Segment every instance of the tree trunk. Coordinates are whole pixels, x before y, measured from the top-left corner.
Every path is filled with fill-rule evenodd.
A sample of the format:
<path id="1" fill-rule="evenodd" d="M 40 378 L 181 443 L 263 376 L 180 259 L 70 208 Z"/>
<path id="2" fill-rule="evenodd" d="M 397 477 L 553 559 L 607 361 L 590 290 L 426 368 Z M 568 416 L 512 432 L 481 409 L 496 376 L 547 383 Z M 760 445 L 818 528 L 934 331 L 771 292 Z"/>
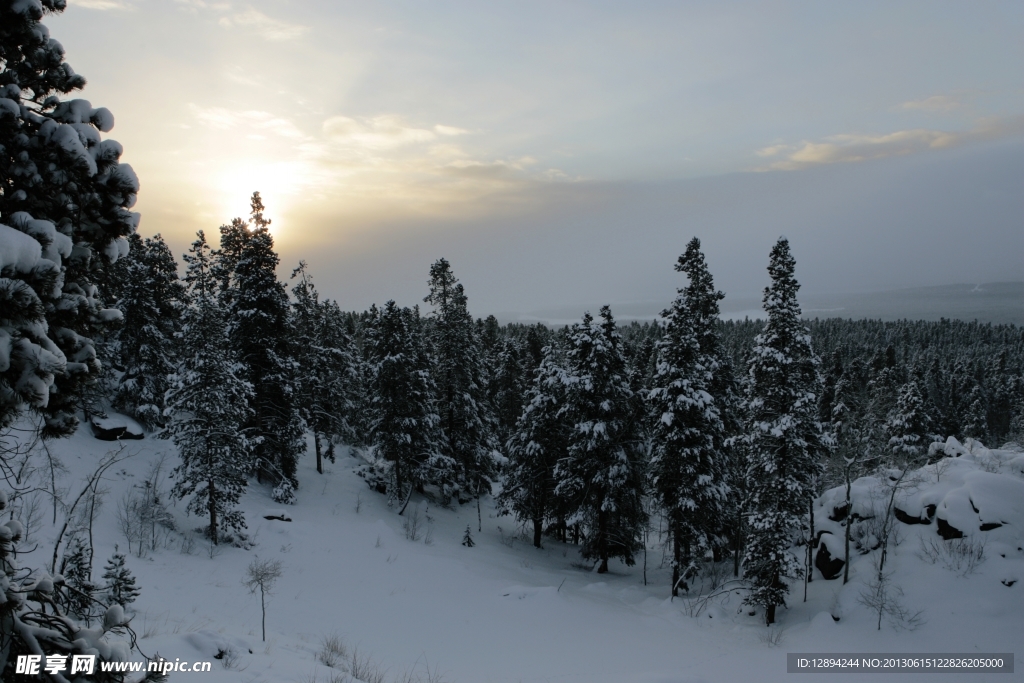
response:
<path id="1" fill-rule="evenodd" d="M 607 532 L 607 512 L 600 510 L 598 517 L 598 537 L 595 539 L 598 546 L 599 555 L 601 562 L 597 573 L 607 573 L 608 569 L 608 561 L 609 557 L 608 553 Z"/>
<path id="2" fill-rule="evenodd" d="M 316 459 L 316 469 L 319 474 L 323 474 L 323 470 L 321 446 L 320 434 L 314 429 L 313 429 Z"/>
<path id="3" fill-rule="evenodd" d="M 766 625 L 770 625 L 775 623 L 775 617 L 776 605 L 770 605 L 766 607 L 765 615 Z"/>
<path id="4" fill-rule="evenodd" d="M 810 539 L 815 539 L 815 527 L 814 506 L 814 502 L 812 498 L 809 505 L 810 517 L 809 515 L 810 523 Z M 811 544 L 809 542 L 808 559 L 808 563 L 807 582 L 809 583 L 813 581 L 813 568 L 810 547 Z"/>
<path id="5" fill-rule="evenodd" d="M 737 505 L 736 523 L 734 531 L 734 542 L 735 546 L 734 551 L 734 576 L 739 578 L 740 557 L 742 542 L 742 513 L 740 507 Z"/>
<path id="6" fill-rule="evenodd" d="M 679 592 L 678 588 L 681 580 L 680 569 L 682 562 L 681 552 L 682 553 L 680 534 L 677 523 L 673 522 L 672 527 L 673 557 L 672 588 L 672 597 L 678 597 Z"/>
<path id="7" fill-rule="evenodd" d="M 214 545 L 218 545 L 218 536 L 217 521 L 216 502 L 215 498 L 216 494 L 214 481 L 210 480 L 208 484 L 209 489 L 208 494 L 208 510 L 210 517 L 210 535 Z"/>
<path id="8" fill-rule="evenodd" d="M 265 634 L 265 594 L 262 585 L 260 586 L 261 594 L 261 602 L 262 624 L 262 639 L 264 643 L 266 641 Z"/>
<path id="9" fill-rule="evenodd" d="M 844 549 L 843 586 L 847 583 L 849 579 L 850 538 L 851 534 L 852 517 L 851 484 L 849 470 L 847 470 L 846 485 L 846 503 L 847 511 L 845 523 L 844 538 Z"/>
<path id="10" fill-rule="evenodd" d="M 541 543 L 543 523 L 543 519 L 537 519 L 533 519 L 534 533 L 534 546 L 539 549 L 542 547 Z"/>

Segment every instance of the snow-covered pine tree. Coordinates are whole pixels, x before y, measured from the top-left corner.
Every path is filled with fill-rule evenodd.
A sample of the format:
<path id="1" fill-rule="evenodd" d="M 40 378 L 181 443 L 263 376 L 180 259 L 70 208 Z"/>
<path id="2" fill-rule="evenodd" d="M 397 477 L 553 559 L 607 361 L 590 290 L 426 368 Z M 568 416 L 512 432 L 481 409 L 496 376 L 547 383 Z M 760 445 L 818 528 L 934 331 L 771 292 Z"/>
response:
<path id="1" fill-rule="evenodd" d="M 470 525 L 467 525 L 462 542 L 462 545 L 471 548 L 475 546 L 476 544 L 472 537 L 471 533 L 471 529 Z"/>
<path id="2" fill-rule="evenodd" d="M 126 238 L 137 226 L 138 214 L 130 212 L 140 185 L 130 166 L 119 162 L 122 149 L 117 142 L 100 138 L 114 126 L 111 113 L 84 100 L 61 99 L 86 84 L 64 60 L 64 49 L 41 22 L 44 15 L 62 12 L 65 1 L 0 2 L 0 99 L 5 104 L 0 115 L 0 267 L 0 310 L 5 311 L 0 326 L 0 409 L 0 424 L 6 424 L 28 407 L 44 416 L 43 434 L 48 437 L 66 436 L 76 429 L 78 404 L 86 387 L 98 379 L 102 370 L 93 340 L 120 316 L 116 310 L 105 308 L 105 270 L 128 251 Z"/>
<path id="3" fill-rule="evenodd" d="M 434 409 L 432 379 L 414 339 L 417 323 L 411 311 L 399 309 L 393 301 L 387 301 L 377 320 L 372 322 L 367 341 L 369 348 L 371 425 L 369 433 L 377 455 L 391 464 L 387 489 L 390 500 L 399 504 L 411 495 L 412 490 L 428 483 L 438 484 L 444 497 L 450 495 L 450 480 L 454 462 L 439 452 L 437 442 L 439 418 Z"/>
<path id="4" fill-rule="evenodd" d="M 919 385 L 916 379 L 911 379 L 901 387 L 894 407 L 891 411 L 885 426 L 890 451 L 902 464 L 912 462 L 927 454 L 928 446 L 931 440 L 929 436 L 930 422 Z"/>
<path id="5" fill-rule="evenodd" d="M 279 261 L 259 193 L 255 192 L 251 199 L 251 214 L 248 222 L 238 219 L 221 228 L 222 249 L 219 253 L 218 265 L 231 343 L 243 368 L 242 377 L 252 385 L 251 414 L 245 427 L 252 449 L 258 480 L 268 479 L 271 484 L 279 486 L 285 478 L 292 488 L 297 488 L 296 469 L 298 457 L 306 448 L 295 383 L 295 364 L 292 354 L 289 321 L 289 302 L 285 286 L 277 279 L 275 271 Z M 279 491 L 286 492 L 289 487 L 279 487 Z"/>
<path id="6" fill-rule="evenodd" d="M 666 322 L 664 338 L 658 343 L 657 370 L 648 396 L 654 412 L 653 451 L 649 470 L 653 491 L 669 522 L 673 551 L 672 596 L 694 571 L 694 563 L 715 546 L 716 536 L 725 524 L 729 468 L 724 446 L 725 429 L 716 399 L 712 394 L 715 375 L 722 371 L 720 344 L 717 340 L 718 302 L 724 296 L 715 289 L 698 242 L 694 237 L 676 265 L 676 271 L 687 273 L 689 284 L 679 290 L 671 308 L 661 313 Z M 701 349 L 702 337 L 708 350 Z"/>
<path id="7" fill-rule="evenodd" d="M 140 594 L 140 590 L 136 585 L 136 579 L 126 565 L 126 559 L 124 554 L 118 552 L 115 546 L 115 551 L 106 564 L 103 578 L 106 582 L 105 591 L 111 601 L 124 607 L 135 601 Z"/>
<path id="8" fill-rule="evenodd" d="M 558 502 L 554 494 L 556 461 L 565 453 L 569 438 L 569 427 L 560 412 L 565 400 L 565 371 L 560 365 L 555 346 L 545 347 L 543 359 L 527 395 L 526 404 L 506 445 L 507 459 L 503 488 L 498 497 L 499 508 L 505 512 L 514 514 L 521 523 L 532 523 L 535 548 L 540 548 L 544 522 L 554 516 Z"/>
<path id="9" fill-rule="evenodd" d="M 961 429 L 963 436 L 983 441 L 988 440 L 988 403 L 985 392 L 980 383 L 975 383 L 964 402 L 967 408 L 963 416 L 963 421 Z"/>
<path id="10" fill-rule="evenodd" d="M 252 468 L 252 453 L 243 428 L 253 415 L 248 403 L 252 394 L 251 385 L 239 376 L 243 369 L 237 361 L 228 337 L 225 315 L 218 298 L 218 283 L 213 269 L 214 259 L 203 232 L 199 230 L 198 238 L 184 257 L 187 267 L 186 281 L 190 303 L 183 316 L 180 368 L 170 381 L 165 412 L 169 422 L 164 434 L 173 439 L 181 454 L 181 464 L 173 470 L 176 481 L 171 494 L 180 499 L 191 496 L 187 511 L 209 517 L 208 534 L 215 545 L 219 542 L 222 530 L 241 530 L 246 526 L 242 513 L 235 508 L 247 483 L 247 476 Z"/>
<path id="11" fill-rule="evenodd" d="M 490 379 L 489 395 L 495 418 L 495 430 L 499 444 L 505 444 L 515 431 L 517 422 L 523 411 L 526 391 L 529 384 L 529 378 L 526 373 L 524 365 L 525 351 L 520 340 L 507 335 L 498 344 L 495 366 Z"/>
<path id="12" fill-rule="evenodd" d="M 123 293 L 117 304 L 123 316 L 123 324 L 118 337 L 118 353 L 123 372 L 114 400 L 115 407 L 127 413 L 149 428 L 163 425 L 164 396 L 168 388 L 167 377 L 173 373 L 177 351 L 176 335 L 179 330 L 186 289 L 178 277 L 176 260 L 160 234 L 143 240 L 135 234 L 130 237 L 131 250 L 125 259 Z"/>
<path id="13" fill-rule="evenodd" d="M 744 565 L 745 573 L 752 586 L 745 602 L 765 608 L 766 624 L 774 623 L 776 606 L 784 604 L 788 589 L 785 578 L 802 576 L 803 565 L 789 550 L 799 531 L 813 495 L 812 485 L 821 468 L 821 459 L 830 441 L 817 420 L 818 360 L 811 346 L 810 334 L 801 321 L 797 293 L 799 286 L 794 276 L 795 263 L 786 239 L 781 237 L 772 250 L 768 269 L 772 284 L 765 289 L 763 305 L 768 318 L 762 332 L 756 337 L 749 363 L 749 381 L 747 387 L 747 420 L 743 443 L 747 456 L 746 487 L 747 545 Z"/>
<path id="14" fill-rule="evenodd" d="M 609 558 L 621 557 L 628 566 L 633 564 L 646 516 L 642 502 L 645 474 L 642 448 L 637 435 L 637 424 L 642 408 L 636 395 L 629 387 L 626 364 L 620 348 L 621 340 L 609 307 L 605 306 L 600 311 L 601 323 L 595 323 L 589 312 L 571 328 L 566 356 L 566 398 L 559 415 L 570 428 L 568 449 L 555 467 L 556 495 L 569 510 L 567 524 L 583 524 L 589 531 L 581 551 L 584 557 L 599 560 L 599 573 L 607 572 Z"/>
<path id="15" fill-rule="evenodd" d="M 62 595 L 64 606 L 67 612 L 88 622 L 96 616 L 95 594 L 98 588 L 91 578 L 90 552 L 80 538 L 76 536 L 68 545 L 60 565 L 60 573 L 64 579 L 64 585 Z"/>
<path id="16" fill-rule="evenodd" d="M 424 301 L 435 307 L 431 319 L 435 379 L 438 391 L 439 412 L 444 435 L 443 452 L 457 463 L 457 479 L 461 503 L 490 491 L 489 478 L 496 474 L 494 420 L 486 400 L 487 374 L 481 359 L 481 350 L 474 323 L 467 307 L 467 298 L 463 287 L 454 276 L 449 263 L 442 257 L 430 267 L 429 293 Z"/>
<path id="17" fill-rule="evenodd" d="M 322 474 L 325 448 L 333 462 L 333 440 L 337 438 L 351 444 L 355 439 L 354 415 L 357 402 L 356 391 L 359 380 L 357 366 L 352 351 L 352 342 L 345 328 L 340 310 L 335 302 L 321 302 L 303 260 L 291 275 L 299 280 L 293 288 L 292 323 L 295 360 L 298 364 L 297 382 L 300 414 L 314 437 L 317 471 Z"/>

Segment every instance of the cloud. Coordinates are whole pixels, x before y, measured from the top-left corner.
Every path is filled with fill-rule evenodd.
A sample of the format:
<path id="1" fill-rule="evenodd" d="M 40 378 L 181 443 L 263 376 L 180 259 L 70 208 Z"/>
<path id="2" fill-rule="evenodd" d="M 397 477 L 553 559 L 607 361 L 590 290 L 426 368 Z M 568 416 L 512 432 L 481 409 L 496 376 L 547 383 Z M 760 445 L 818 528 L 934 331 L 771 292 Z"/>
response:
<path id="1" fill-rule="evenodd" d="M 119 10 L 134 9 L 130 2 L 122 0 L 68 0 L 71 6 L 103 11 L 110 10 Z"/>
<path id="2" fill-rule="evenodd" d="M 225 2 L 207 2 L 204 0 L 175 0 L 178 4 L 183 5 L 194 12 L 202 10 L 228 11 L 231 7 L 229 3 Z"/>
<path id="3" fill-rule="evenodd" d="M 190 104 L 194 117 L 201 123 L 211 128 L 244 132 L 249 135 L 270 134 L 294 140 L 304 140 L 308 137 L 290 120 L 276 116 L 268 112 L 255 110 L 235 111 L 220 107 L 201 107 L 194 104 Z"/>
<path id="4" fill-rule="evenodd" d="M 229 28 L 237 26 L 251 29 L 266 39 L 272 41 L 279 42 L 291 40 L 300 37 L 310 29 L 306 26 L 291 23 L 273 18 L 251 7 L 245 10 L 223 17 L 219 20 L 220 25 Z"/>
<path id="5" fill-rule="evenodd" d="M 432 142 L 440 136 L 452 136 L 466 133 L 461 129 L 447 126 L 437 125 L 433 129 L 419 128 L 405 123 L 401 117 L 390 115 L 381 115 L 376 117 L 357 119 L 341 116 L 330 117 L 323 124 L 323 131 L 326 137 L 333 142 L 352 147 L 379 150 L 396 148 L 414 144 Z"/>
<path id="6" fill-rule="evenodd" d="M 962 105 L 961 102 L 952 96 L 946 95 L 936 95 L 920 100 L 908 101 L 901 104 L 899 108 L 907 110 L 920 110 L 934 112 L 940 112 L 949 111 Z"/>
<path id="7" fill-rule="evenodd" d="M 751 169 L 756 171 L 779 170 L 796 170 L 816 165 L 863 161 L 912 154 L 930 150 L 947 148 L 967 143 L 1004 138 L 1024 133 L 1024 116 L 985 120 L 969 131 L 952 132 L 926 129 L 913 129 L 873 135 L 859 134 L 842 134 L 827 137 L 820 141 L 803 141 L 798 145 L 779 144 L 755 150 L 754 154 L 761 157 L 782 157 L 768 165 Z"/>
<path id="8" fill-rule="evenodd" d="M 755 151 L 755 155 L 762 157 L 772 157 L 793 147 L 786 145 L 773 145 Z"/>

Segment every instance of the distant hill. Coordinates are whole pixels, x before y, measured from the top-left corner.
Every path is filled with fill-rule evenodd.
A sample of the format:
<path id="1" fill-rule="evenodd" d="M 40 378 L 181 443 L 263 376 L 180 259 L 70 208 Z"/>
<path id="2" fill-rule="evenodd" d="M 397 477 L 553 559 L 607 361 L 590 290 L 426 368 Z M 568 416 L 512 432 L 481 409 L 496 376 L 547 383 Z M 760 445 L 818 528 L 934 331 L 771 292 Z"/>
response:
<path id="1" fill-rule="evenodd" d="M 942 318 L 1024 326 L 1024 281 L 982 284 L 960 284 L 873 292 L 824 294 L 801 292 L 800 302 L 806 318 L 841 318 L 895 320 L 904 319 L 937 321 Z M 496 315 L 503 322 L 538 322 L 558 326 L 575 322 L 586 309 L 595 314 L 602 304 L 586 305 L 581 304 L 519 313 L 511 312 Z M 759 296 L 732 296 L 727 294 L 722 306 L 724 320 L 763 317 Z M 661 302 L 641 302 L 611 305 L 619 321 L 652 320 L 669 304 L 668 300 Z"/>

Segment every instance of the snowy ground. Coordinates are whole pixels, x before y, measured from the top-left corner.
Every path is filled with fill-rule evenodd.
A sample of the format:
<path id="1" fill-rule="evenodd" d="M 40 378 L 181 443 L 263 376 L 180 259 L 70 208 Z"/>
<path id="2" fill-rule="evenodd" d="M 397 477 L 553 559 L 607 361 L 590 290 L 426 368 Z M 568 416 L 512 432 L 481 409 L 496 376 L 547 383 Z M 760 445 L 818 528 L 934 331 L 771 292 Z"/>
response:
<path id="1" fill-rule="evenodd" d="M 389 683 L 408 671 L 454 683 L 520 682 L 657 683 L 732 681 L 831 680 L 833 676 L 786 674 L 786 652 L 1016 652 L 1016 674 L 936 675 L 925 680 L 986 681 L 1024 680 L 1024 584 L 1003 585 L 1024 577 L 1024 552 L 1021 547 L 1024 500 L 1002 500 L 1004 524 L 987 544 L 984 561 L 967 577 L 923 557 L 921 539 L 936 538 L 936 525 L 901 525 L 901 543 L 892 549 L 891 566 L 909 608 L 923 611 L 923 625 L 912 631 L 896 629 L 886 622 L 876 631 L 876 616 L 857 601 L 872 573 L 871 554 L 853 556 L 851 584 L 823 580 L 817 572 L 804 604 L 801 585 L 793 587 L 789 609 L 780 610 L 778 631 L 766 630 L 761 615 L 749 616 L 737 595 L 728 595 L 695 618 L 687 615 L 687 600 L 668 600 L 668 570 L 660 567 L 661 551 L 648 554 L 646 587 L 643 567 L 613 563 L 610 574 L 598 575 L 581 566 L 576 550 L 548 540 L 543 551 L 516 535 L 514 520 L 496 517 L 491 501 L 484 500 L 482 533 L 478 533 L 475 505 L 449 511 L 414 499 L 404 519 L 352 472 L 360 461 L 344 455 L 322 475 L 316 474 L 311 457 L 300 464 L 298 504 L 284 508 L 291 522 L 264 519 L 265 514 L 281 511 L 264 487 L 253 485 L 242 502 L 254 548 L 221 547 L 212 558 L 208 544 L 197 536 L 190 555 L 183 533 L 170 533 L 157 551 L 127 558 L 142 590 L 133 623 L 143 652 L 180 660 L 209 660 L 220 648 L 230 654 L 214 662 L 213 673 L 173 673 L 170 680 L 199 679 L 213 683 L 348 681 L 339 668 L 329 669 L 315 661 L 325 636 L 339 635 L 350 649 L 376 662 Z M 173 466 L 173 444 L 149 438 L 124 443 L 134 456 L 105 476 L 107 492 L 97 531 L 96 574 L 123 538 L 115 519 L 116 504 L 128 487 L 143 480 L 152 462 L 164 452 Z M 72 439 L 51 443 L 51 450 L 70 470 L 65 482 L 76 493 L 84 476 L 114 444 L 94 439 L 85 425 Z M 268 605 L 266 644 L 260 639 L 260 603 L 240 581 L 253 556 L 282 561 L 284 572 Z M 994 470 L 1014 487 L 1023 479 L 1008 456 L 983 466 L 968 454 L 938 476 L 950 491 L 978 472 Z M 29 566 L 47 562 L 54 533 L 48 516 L 36 534 L 41 550 L 20 559 Z M 922 680 L 915 676 L 845 674 L 838 681 Z M 185 517 L 180 502 L 174 510 L 180 531 L 197 528 L 202 520 Z M 415 513 L 419 518 L 418 540 L 410 540 L 402 524 Z M 476 548 L 460 545 L 467 525 L 472 526 Z M 841 527 L 821 519 L 822 525 L 841 535 Z M 781 642 L 772 645 L 768 633 L 781 634 Z"/>

